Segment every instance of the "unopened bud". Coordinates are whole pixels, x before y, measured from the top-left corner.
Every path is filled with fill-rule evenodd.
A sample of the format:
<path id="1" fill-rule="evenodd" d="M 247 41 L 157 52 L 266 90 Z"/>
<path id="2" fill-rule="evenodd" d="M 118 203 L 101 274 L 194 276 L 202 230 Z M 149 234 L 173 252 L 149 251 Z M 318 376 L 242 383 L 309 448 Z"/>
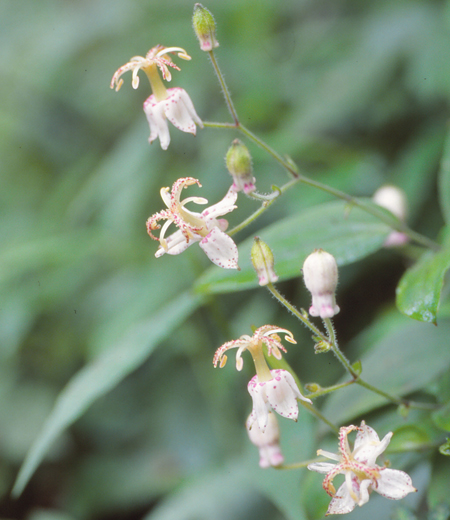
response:
<path id="1" fill-rule="evenodd" d="M 201 50 L 206 51 L 210 51 L 219 46 L 215 36 L 216 28 L 216 24 L 212 13 L 201 4 L 197 2 L 194 6 L 193 21 L 193 27 L 196 35 L 200 43 Z"/>
<path id="2" fill-rule="evenodd" d="M 239 191 L 243 190 L 246 194 L 255 191 L 255 179 L 252 173 L 252 161 L 250 153 L 246 146 L 238 139 L 235 139 L 226 154 L 226 165 L 229 172 L 233 178 L 233 187 L 235 191 Z"/>
<path id="3" fill-rule="evenodd" d="M 305 284 L 312 296 L 312 304 L 309 310 L 310 316 L 319 316 L 323 319 L 332 317 L 339 312 L 340 308 L 336 305 L 335 296 L 335 292 L 338 280 L 338 272 L 335 258 L 330 254 L 320 249 L 318 249 L 308 256 L 303 265 L 303 275 Z"/>
<path id="4" fill-rule="evenodd" d="M 259 285 L 263 286 L 269 283 L 275 282 L 279 279 L 274 270 L 274 259 L 273 254 L 269 246 L 258 237 L 255 237 L 253 245 L 251 249 L 251 260 L 254 268 L 258 276 L 259 281 Z"/>
<path id="5" fill-rule="evenodd" d="M 386 185 L 379 188 L 375 193 L 373 197 L 374 202 L 380 206 L 387 209 L 403 222 L 407 221 L 406 220 L 408 208 L 407 207 L 407 200 L 405 192 L 396 186 L 390 185 Z M 385 247 L 390 247 L 401 246 L 408 242 L 409 238 L 406 234 L 398 231 L 392 231 L 388 236 L 384 244 Z"/>
<path id="6" fill-rule="evenodd" d="M 267 425 L 264 431 L 260 429 L 253 413 L 249 416 L 246 422 L 246 426 L 250 441 L 259 449 L 260 459 L 259 464 L 261 468 L 275 467 L 281 465 L 284 460 L 279 443 L 280 434 L 277 420 L 274 413 L 269 412 Z"/>
<path id="7" fill-rule="evenodd" d="M 396 186 L 390 185 L 386 185 L 379 188 L 374 194 L 373 199 L 376 204 L 387 209 L 402 221 L 405 221 L 407 216 L 407 200 L 405 192 Z"/>

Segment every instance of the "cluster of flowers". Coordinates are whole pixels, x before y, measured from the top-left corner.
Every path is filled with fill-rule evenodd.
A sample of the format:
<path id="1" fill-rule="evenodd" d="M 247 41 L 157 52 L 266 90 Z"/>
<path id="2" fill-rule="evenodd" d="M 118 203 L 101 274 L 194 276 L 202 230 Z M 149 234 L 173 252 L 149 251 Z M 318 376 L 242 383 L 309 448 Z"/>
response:
<path id="1" fill-rule="evenodd" d="M 229 223 L 221 217 L 235 210 L 239 190 L 249 194 L 256 190 L 250 155 L 247 149 L 239 140 L 234 140 L 226 156 L 227 168 L 234 181 L 221 201 L 198 213 L 186 208 L 189 203 L 204 205 L 208 203 L 206 198 L 194 196 L 180 200 L 183 189 L 196 184 L 201 187 L 199 180 L 191 177 L 179 178 L 171 187 L 163 187 L 160 192 L 166 208 L 147 219 L 147 231 L 150 237 L 160 243 L 155 257 L 179 254 L 196 242 L 214 264 L 225 269 L 238 269 L 238 249 L 231 237 L 225 233 Z M 286 350 L 281 341 L 280 333 L 288 343 L 296 344 L 292 332 L 269 324 L 256 329 L 252 337 L 246 335 L 222 345 L 216 352 L 213 361 L 214 367 L 226 365 L 228 350 L 236 348 L 236 368 L 240 371 L 243 367 L 242 353 L 247 350 L 253 358 L 256 374 L 248 383 L 248 391 L 252 399 L 253 407 L 246 424 L 250 440 L 259 450 L 261 468 L 280 467 L 284 461 L 280 446 L 280 435 L 276 414 L 297 421 L 299 400 L 309 407 L 313 401 L 302 395 L 295 377 L 287 370 L 269 368 L 266 358 L 280 359 Z M 369 501 L 369 493 L 373 490 L 388 498 L 399 499 L 414 491 L 410 478 L 406 473 L 376 465 L 376 458 L 385 450 L 393 434 L 389 432 L 381 442 L 375 431 L 363 422 L 359 427 L 352 425 L 340 429 L 338 455 L 320 450 L 316 454 L 335 460 L 337 465 L 317 461 L 307 466 L 310 470 L 326 474 L 323 484 L 325 491 L 333 497 L 327 514 L 347 513 Z M 197 127 L 204 127 L 188 94 L 181 88 L 166 88 L 162 80 L 171 81 L 170 69 L 181 70 L 168 56 L 174 53 L 183 60 L 192 59 L 183 48 L 156 45 L 144 57 L 136 56 L 116 71 L 111 82 L 111 87 L 119 90 L 123 82 L 121 75 L 132 70 L 132 86 L 136 89 L 139 84 L 139 70 L 143 71 L 149 80 L 153 92 L 145 101 L 143 106 L 150 128 L 149 143 L 159 138 L 162 150 L 166 150 L 170 143 L 168 120 L 179 130 L 195 135 Z M 317 250 L 305 260 L 303 267 L 304 282 L 313 297 L 309 312 L 311 316 L 329 319 L 339 312 L 335 297 L 338 275 L 336 262 L 333 256 L 321 250 Z M 252 262 L 258 276 L 260 286 L 277 282 L 272 252 L 265 243 L 256 238 L 252 251 Z M 209 51 L 218 46 L 209 12 L 197 3 L 193 21 L 202 50 Z M 398 218 L 404 221 L 406 214 L 403 198 L 392 190 L 376 192 L 375 202 L 391 211 Z M 395 231 L 385 245 L 400 245 L 407 239 Z M 336 493 L 332 480 L 339 474 L 345 475 L 345 480 Z M 353 431 L 357 432 L 353 450 L 349 447 L 348 434 Z M 179 229 L 167 236 L 167 230 L 172 223 Z M 153 235 L 159 229 L 159 236 Z"/>

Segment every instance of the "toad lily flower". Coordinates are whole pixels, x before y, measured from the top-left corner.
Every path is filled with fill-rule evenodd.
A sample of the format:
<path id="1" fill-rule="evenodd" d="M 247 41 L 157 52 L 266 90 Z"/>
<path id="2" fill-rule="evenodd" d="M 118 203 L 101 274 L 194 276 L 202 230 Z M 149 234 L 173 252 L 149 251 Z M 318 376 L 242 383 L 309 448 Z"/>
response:
<path id="1" fill-rule="evenodd" d="M 197 179 L 188 177 L 179 179 L 174 183 L 169 194 L 169 187 L 161 189 L 161 197 L 168 208 L 152 215 L 147 222 L 147 230 L 150 237 L 160 242 L 160 246 L 155 255 L 157 258 L 165 254 L 176 255 L 182 252 L 195 242 L 199 242 L 201 247 L 211 261 L 215 264 L 226 269 L 238 269 L 238 252 L 237 247 L 233 240 L 225 233 L 228 223 L 225 219 L 216 218 L 226 214 L 237 208 L 234 204 L 237 198 L 237 193 L 230 189 L 222 200 L 218 203 L 205 209 L 201 214 L 189 210 L 185 207 L 187 203 L 192 202 L 199 204 L 207 204 L 207 200 L 201 197 L 190 197 L 180 201 L 182 189 L 194 184 L 201 185 Z M 166 238 L 165 234 L 171 223 L 175 224 L 180 229 Z M 152 232 L 161 227 L 159 237 L 155 237 Z M 167 221 L 162 227 L 157 223 L 161 220 Z"/>
<path id="2" fill-rule="evenodd" d="M 302 395 L 292 375 L 287 370 L 270 370 L 265 359 L 262 346 L 266 345 L 269 356 L 273 355 L 277 360 L 282 358 L 281 350 L 286 352 L 278 333 L 284 333 L 286 342 L 297 343 L 290 331 L 269 325 L 265 325 L 257 329 L 252 337 L 243 334 L 240 339 L 227 342 L 216 351 L 213 361 L 214 366 L 225 366 L 227 359 L 225 352 L 232 348 L 237 348 L 236 359 L 236 368 L 240 371 L 243 366 L 242 352 L 248 350 L 252 356 L 257 374 L 251 380 L 248 385 L 248 389 L 253 401 L 253 407 L 252 416 L 263 433 L 267 429 L 269 418 L 269 411 L 272 410 L 284 417 L 297 420 L 298 414 L 298 408 L 297 399 L 311 403 L 311 401 Z"/>
<path id="3" fill-rule="evenodd" d="M 246 422 L 246 426 L 250 441 L 258 448 L 260 457 L 259 464 L 261 468 L 276 467 L 281 465 L 284 461 L 280 446 L 280 433 L 277 420 L 275 414 L 270 411 L 268 415 L 268 424 L 265 431 L 261 431 L 256 421 L 254 412 L 252 412 Z"/>
<path id="4" fill-rule="evenodd" d="M 149 142 L 152 143 L 158 136 L 162 149 L 166 150 L 170 142 L 170 137 L 167 119 L 176 127 L 184 132 L 196 134 L 196 124 L 202 128 L 203 124 L 196 112 L 189 96 L 183 88 L 174 88 L 166 89 L 158 73 L 158 67 L 164 80 L 171 81 L 171 75 L 169 67 L 180 70 L 178 66 L 171 61 L 167 55 L 169 53 L 177 53 L 178 57 L 187 60 L 191 59 L 184 49 L 177 47 L 166 47 L 159 45 L 149 50 L 145 57 L 138 56 L 132 57 L 130 61 L 118 69 L 113 76 L 110 86 L 118 91 L 123 83 L 122 75 L 132 69 L 132 85 L 134 89 L 138 89 L 139 81 L 138 73 L 141 68 L 148 77 L 153 93 L 144 103 L 144 111 L 150 126 L 150 133 Z"/>
<path id="5" fill-rule="evenodd" d="M 340 428 L 339 441 L 339 456 L 323 450 L 318 450 L 317 454 L 337 461 L 337 464 L 325 463 L 313 463 L 308 465 L 308 469 L 327 475 L 323 482 L 324 489 L 333 498 L 326 514 L 343 514 L 351 512 L 357 503 L 360 507 L 369 501 L 369 492 L 374 490 L 386 498 L 397 500 L 404 498 L 407 494 L 417 491 L 413 486 L 410 476 L 402 471 L 379 466 L 375 463 L 377 458 L 387 447 L 393 434 L 392 432 L 388 433 L 381 442 L 376 432 L 362 421 L 360 427 L 352 425 Z M 345 482 L 340 486 L 337 493 L 333 485 L 333 479 L 339 474 L 344 474 Z M 357 430 L 356 440 L 352 452 L 350 449 L 348 439 L 349 432 Z"/>

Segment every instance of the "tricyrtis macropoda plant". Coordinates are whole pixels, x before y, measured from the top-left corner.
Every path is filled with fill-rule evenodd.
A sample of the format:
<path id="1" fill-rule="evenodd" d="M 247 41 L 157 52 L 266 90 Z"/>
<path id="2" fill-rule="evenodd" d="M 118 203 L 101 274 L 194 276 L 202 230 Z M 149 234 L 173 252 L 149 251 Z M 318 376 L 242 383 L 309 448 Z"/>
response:
<path id="1" fill-rule="evenodd" d="M 275 325 L 259 323 L 252 334 L 229 340 L 216 350 L 213 360 L 214 367 L 225 367 L 229 350 L 236 349 L 236 369 L 243 370 L 243 354 L 252 356 L 256 374 L 247 382 L 248 416 L 244 426 L 251 442 L 259 452 L 260 468 L 309 470 L 324 474 L 323 489 L 332 498 L 326 514 L 349 514 L 356 506 L 365 506 L 373 492 L 388 499 L 399 500 L 416 491 L 411 478 L 403 469 L 391 469 L 387 460 L 377 461 L 389 447 L 396 428 L 381 421 L 382 440 L 360 415 L 367 410 L 356 410 L 353 422 L 337 423 L 319 407 L 320 398 L 330 395 L 343 395 L 351 387 L 373 394 L 389 411 L 389 405 L 395 405 L 403 417 L 414 410 L 426 421 L 439 425 L 448 424 L 445 401 L 418 395 L 411 399 L 403 393 L 393 392 L 382 381 L 379 385 L 371 376 L 372 367 L 347 358 L 338 340 L 338 332 L 332 320 L 342 309 L 339 299 L 338 266 L 345 263 L 326 238 L 296 258 L 298 277 L 303 276 L 305 288 L 311 294 L 311 305 L 307 311 L 297 307 L 282 295 L 274 284 L 285 279 L 285 267 L 277 264 L 277 257 L 283 256 L 276 239 L 267 245 L 261 237 L 255 237 L 249 258 L 239 257 L 242 247 L 236 236 L 265 213 L 270 216 L 269 208 L 298 185 L 307 185 L 345 201 L 346 205 L 336 217 L 343 219 L 356 208 L 364 212 L 388 230 L 378 246 L 393 249 L 393 254 L 411 256 L 411 245 L 415 247 L 413 255 L 422 255 L 405 273 L 399 286 L 397 300 L 400 311 L 415 318 L 435 322 L 443 280 L 450 263 L 448 234 L 441 232 L 442 244 L 407 227 L 406 197 L 396 186 L 384 186 L 377 190 L 372 200 L 358 198 L 316 181 L 300 172 L 293 160 L 276 151 L 244 125 L 236 109 L 215 55 L 219 46 L 214 18 L 201 4 L 195 4 L 193 24 L 202 51 L 207 53 L 222 90 L 231 120 L 224 122 L 206 122 L 199 116 L 189 95 L 182 87 L 167 88 L 165 83 L 172 80 L 171 69 L 180 71 L 177 59 L 190 60 L 194 53 L 181 47 L 156 45 L 144 56 L 136 56 L 116 71 L 110 85 L 119 91 L 123 81 L 122 76 L 131 71 L 132 88 L 139 88 L 139 72 L 148 78 L 152 93 L 142 104 L 150 129 L 149 143 L 159 139 L 162 150 L 169 152 L 170 139 L 169 122 L 183 132 L 195 135 L 197 131 L 234 131 L 241 139 L 234 137 L 224 155 L 230 186 L 220 201 L 209 205 L 208 199 L 197 195 L 199 187 L 207 193 L 212 179 L 197 179 L 197 174 L 186 169 L 181 177 L 159 191 L 166 209 L 150 208 L 146 226 L 149 237 L 159 243 L 155 256 L 163 263 L 168 255 L 180 255 L 196 242 L 213 264 L 209 269 L 222 270 L 224 279 L 231 272 L 240 279 L 240 262 L 250 262 L 254 269 L 254 284 L 266 288 L 285 310 L 293 315 L 311 334 L 311 346 L 316 354 L 332 353 L 343 369 L 344 378 L 331 386 L 321 386 L 320 382 L 304 385 L 288 363 L 289 359 L 301 358 L 305 345 L 290 348 L 288 353 L 283 341 L 295 344 L 294 333 Z M 339 439 L 338 454 L 318 449 L 317 458 L 300 461 L 285 461 L 280 425 L 283 420 L 294 428 L 301 417 L 302 408 Z M 253 165 L 248 146 L 260 146 L 270 160 L 283 169 L 289 180 L 282 184 L 277 172 L 270 180 L 273 189 L 269 194 L 258 191 L 265 181 Z M 230 230 L 225 216 L 236 210 L 242 197 L 247 197 L 257 206 L 254 212 Z M 427 450 L 436 452 L 445 445 L 444 435 L 433 431 L 431 439 L 414 445 L 412 450 L 423 453 Z M 400 442 L 400 451 L 408 451 L 411 444 Z M 348 436 L 357 434 L 351 449 Z M 339 405 L 344 410 L 348 403 L 344 397 Z M 333 483 L 335 478 L 344 478 L 338 486 Z M 335 463 L 325 462 L 324 458 L 332 459 Z M 185 190 L 190 196 L 183 198 Z M 259 232 L 264 237 L 264 229 Z"/>

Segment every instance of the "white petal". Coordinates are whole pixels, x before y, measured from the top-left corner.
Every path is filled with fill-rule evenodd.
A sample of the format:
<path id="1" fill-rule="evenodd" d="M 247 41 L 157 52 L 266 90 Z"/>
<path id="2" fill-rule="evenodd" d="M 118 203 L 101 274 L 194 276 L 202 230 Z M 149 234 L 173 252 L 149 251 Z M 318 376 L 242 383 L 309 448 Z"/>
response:
<path id="1" fill-rule="evenodd" d="M 360 482 L 359 489 L 359 500 L 358 505 L 361 506 L 365 504 L 369 501 L 369 489 L 372 483 L 370 479 L 365 479 Z"/>
<path id="2" fill-rule="evenodd" d="M 270 372 L 274 375 L 274 379 L 266 383 L 265 390 L 269 404 L 273 410 L 282 416 L 290 419 L 297 420 L 298 414 L 298 406 L 295 392 L 292 389 L 290 385 L 287 381 L 283 370 L 273 370 Z"/>
<path id="3" fill-rule="evenodd" d="M 403 471 L 386 468 L 380 468 L 380 478 L 377 479 L 377 486 L 372 488 L 386 498 L 398 500 L 404 498 L 407 494 L 417 491 L 412 484 L 412 481 L 409 475 Z"/>
<path id="4" fill-rule="evenodd" d="M 202 217 L 207 221 L 211 221 L 232 211 L 238 207 L 235 204 L 238 196 L 236 192 L 231 188 L 230 188 L 224 198 L 219 202 L 212 206 L 206 209 L 202 213 Z"/>
<path id="5" fill-rule="evenodd" d="M 196 134 L 195 120 L 201 127 L 203 125 L 194 108 L 192 102 L 186 92 L 180 88 L 168 89 L 169 96 L 161 103 L 164 105 L 164 112 L 168 120 L 177 128 L 185 132 Z"/>
<path id="6" fill-rule="evenodd" d="M 176 255 L 181 253 L 185 250 L 191 245 L 197 241 L 201 239 L 201 237 L 195 237 L 187 242 L 186 238 L 180 230 L 178 230 L 165 239 L 167 248 L 167 250 L 161 246 L 155 255 L 157 258 L 161 256 L 166 253 L 170 255 Z"/>
<path id="7" fill-rule="evenodd" d="M 356 504 L 352 498 L 347 487 L 345 481 L 339 488 L 335 496 L 331 501 L 329 507 L 327 511 L 327 515 L 332 514 L 343 514 L 350 513 L 354 508 Z"/>
<path id="8" fill-rule="evenodd" d="M 312 463 L 307 466 L 308 469 L 322 474 L 326 474 L 332 470 L 334 469 L 335 465 L 330 463 L 322 462 L 318 462 L 316 463 Z"/>
<path id="9" fill-rule="evenodd" d="M 354 446 L 353 455 L 356 460 L 364 463 L 370 466 L 374 466 L 378 456 L 385 451 L 393 434 L 390 432 L 380 441 L 376 432 L 370 427 L 364 424 L 361 424 L 363 431 L 358 431 Z"/>
<path id="10" fill-rule="evenodd" d="M 267 425 L 268 421 L 268 410 L 267 405 L 265 399 L 264 388 L 264 384 L 259 383 L 257 376 L 254 376 L 250 381 L 248 385 L 248 390 L 252 398 L 253 404 L 252 416 L 255 417 L 257 424 L 262 432 L 264 431 Z"/>
<path id="11" fill-rule="evenodd" d="M 151 95 L 144 103 L 144 111 L 150 126 L 150 132 L 149 143 L 152 143 L 159 136 L 161 147 L 163 150 L 167 149 L 170 143 L 170 136 L 168 126 L 164 112 L 164 107 L 162 103 L 155 100 L 154 95 Z"/>
<path id="12" fill-rule="evenodd" d="M 226 269 L 238 269 L 238 252 L 237 247 L 233 240 L 225 233 L 215 226 L 207 236 L 200 241 L 200 246 L 204 251 L 210 260 L 215 264 Z"/>

